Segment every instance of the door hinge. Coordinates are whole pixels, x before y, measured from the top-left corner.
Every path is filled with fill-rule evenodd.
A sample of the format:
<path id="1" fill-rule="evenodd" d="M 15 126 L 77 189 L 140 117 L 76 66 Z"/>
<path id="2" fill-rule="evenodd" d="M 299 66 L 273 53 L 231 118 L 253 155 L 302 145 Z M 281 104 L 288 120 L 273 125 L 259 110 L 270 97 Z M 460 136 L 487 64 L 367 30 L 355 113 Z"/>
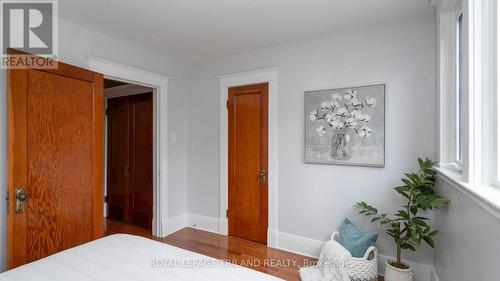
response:
<path id="1" fill-rule="evenodd" d="M 226 109 L 229 109 L 229 100 L 227 100 L 226 103 Z"/>
<path id="2" fill-rule="evenodd" d="M 104 203 L 107 203 L 108 201 L 108 196 L 104 196 Z"/>
<path id="3" fill-rule="evenodd" d="M 9 213 L 9 204 L 10 206 L 9 202 L 10 204 L 9 199 L 10 199 L 9 195 L 9 191 L 7 191 L 6 194 L 6 199 L 5 197 L 7 209 L 7 213 Z"/>
<path id="4" fill-rule="evenodd" d="M 226 218 L 228 218 L 229 214 L 228 209 L 226 209 Z"/>
<path id="5" fill-rule="evenodd" d="M 105 115 L 109 115 L 110 111 L 110 109 L 108 108 L 106 108 L 105 113 Z"/>

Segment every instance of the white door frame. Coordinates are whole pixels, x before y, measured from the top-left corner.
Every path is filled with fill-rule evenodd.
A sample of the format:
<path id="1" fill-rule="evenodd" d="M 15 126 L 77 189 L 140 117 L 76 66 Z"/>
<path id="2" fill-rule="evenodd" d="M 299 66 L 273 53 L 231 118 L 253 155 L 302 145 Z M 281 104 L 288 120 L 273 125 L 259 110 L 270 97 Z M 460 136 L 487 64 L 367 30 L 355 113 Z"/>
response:
<path id="1" fill-rule="evenodd" d="M 149 87 L 154 89 L 153 99 L 154 105 L 153 109 L 154 121 L 153 127 L 156 128 L 153 139 L 154 165 L 155 176 L 153 181 L 154 185 L 153 200 L 153 216 L 152 233 L 154 236 L 161 237 L 168 235 L 168 228 L 166 224 L 168 217 L 168 156 L 167 149 L 168 145 L 167 140 L 167 97 L 169 77 L 115 62 L 100 58 L 91 56 L 87 56 L 90 70 L 103 74 L 105 78 L 139 85 Z"/>
<path id="2" fill-rule="evenodd" d="M 220 211 L 218 228 L 218 232 L 224 235 L 228 235 L 228 221 L 226 216 L 226 212 L 228 207 L 228 112 L 226 106 L 229 88 L 232 87 L 264 83 L 269 83 L 268 128 L 268 194 L 268 246 L 273 247 L 277 247 L 277 237 L 276 237 L 278 221 L 277 215 L 278 201 L 277 188 L 278 190 L 278 180 L 277 176 L 278 168 L 278 151 L 277 147 L 278 141 L 278 135 L 277 88 L 277 68 L 270 68 L 258 70 L 230 74 L 218 76 L 220 83 L 220 162 L 219 166 L 220 176 Z"/>

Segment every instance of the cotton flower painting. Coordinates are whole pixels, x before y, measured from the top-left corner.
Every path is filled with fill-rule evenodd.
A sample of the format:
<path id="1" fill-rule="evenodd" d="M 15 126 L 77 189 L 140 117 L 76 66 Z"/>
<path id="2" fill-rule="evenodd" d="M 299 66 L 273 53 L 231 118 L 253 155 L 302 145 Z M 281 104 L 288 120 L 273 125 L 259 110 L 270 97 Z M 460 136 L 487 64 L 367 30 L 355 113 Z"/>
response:
<path id="1" fill-rule="evenodd" d="M 382 167 L 385 165 L 385 85 L 375 85 L 371 86 L 313 91 L 305 91 L 305 140 L 304 159 L 306 163 L 352 165 Z"/>

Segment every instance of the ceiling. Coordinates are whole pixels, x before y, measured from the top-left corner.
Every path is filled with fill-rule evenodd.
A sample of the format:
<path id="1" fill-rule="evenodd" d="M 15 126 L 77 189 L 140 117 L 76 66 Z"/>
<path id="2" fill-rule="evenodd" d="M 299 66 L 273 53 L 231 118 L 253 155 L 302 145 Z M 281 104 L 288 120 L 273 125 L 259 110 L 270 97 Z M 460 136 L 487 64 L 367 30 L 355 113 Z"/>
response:
<path id="1" fill-rule="evenodd" d="M 319 36 L 339 30 L 366 26 L 416 16 L 428 15 L 433 12 L 428 0 L 141 0 L 61 0 L 59 4 L 59 13 L 62 18 L 115 37 L 127 40 L 156 51 L 186 59 L 201 60 L 244 52 Z"/>

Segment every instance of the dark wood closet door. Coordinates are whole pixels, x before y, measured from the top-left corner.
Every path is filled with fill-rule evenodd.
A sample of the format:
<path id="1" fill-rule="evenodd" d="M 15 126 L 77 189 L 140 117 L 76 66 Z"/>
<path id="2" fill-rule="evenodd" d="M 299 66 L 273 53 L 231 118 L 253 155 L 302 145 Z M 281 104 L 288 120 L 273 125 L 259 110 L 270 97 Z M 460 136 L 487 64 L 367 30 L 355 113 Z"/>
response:
<path id="1" fill-rule="evenodd" d="M 108 108 L 108 196 L 108 217 L 146 228 L 151 230 L 152 222 L 153 176 L 153 134 L 152 93 L 108 99 Z"/>
<path id="2" fill-rule="evenodd" d="M 132 142 L 130 156 L 131 154 L 131 168 L 129 204 L 129 219 L 134 224 L 151 230 L 152 222 L 153 176 L 153 158 L 152 160 L 153 151 L 152 134 L 153 130 L 152 107 L 152 93 L 130 96 L 130 102 L 132 118 L 131 127 L 131 138 Z"/>
<path id="3" fill-rule="evenodd" d="M 107 174 L 107 197 L 108 217 L 122 221 L 128 220 L 125 215 L 127 199 L 126 199 L 128 192 L 129 186 L 130 148 L 130 108 L 128 98 L 114 98 L 108 100 L 108 157 L 107 161 L 108 165 Z"/>

